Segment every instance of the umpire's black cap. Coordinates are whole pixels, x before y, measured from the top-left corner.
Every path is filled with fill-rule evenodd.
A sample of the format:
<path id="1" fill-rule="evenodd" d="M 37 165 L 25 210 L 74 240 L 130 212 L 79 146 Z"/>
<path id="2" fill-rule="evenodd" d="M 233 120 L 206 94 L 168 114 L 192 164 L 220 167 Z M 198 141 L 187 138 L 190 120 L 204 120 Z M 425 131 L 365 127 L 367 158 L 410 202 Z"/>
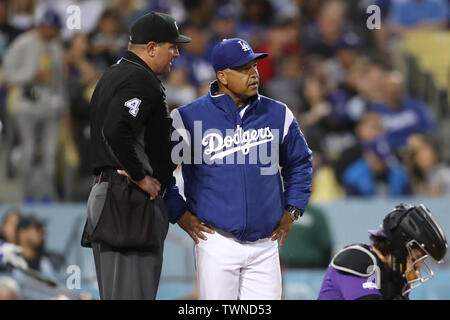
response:
<path id="1" fill-rule="evenodd" d="M 186 43 L 191 41 L 191 38 L 180 34 L 175 19 L 165 13 L 153 12 L 146 14 L 138 19 L 131 28 L 130 42 L 134 44 L 146 44 L 151 41 L 160 42 Z"/>

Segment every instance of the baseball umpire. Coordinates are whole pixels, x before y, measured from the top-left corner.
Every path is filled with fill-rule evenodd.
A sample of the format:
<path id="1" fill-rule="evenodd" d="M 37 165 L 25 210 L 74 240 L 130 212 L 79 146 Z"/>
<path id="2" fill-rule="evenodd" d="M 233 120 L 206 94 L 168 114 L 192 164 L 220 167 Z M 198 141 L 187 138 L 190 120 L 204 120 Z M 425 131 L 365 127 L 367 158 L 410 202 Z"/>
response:
<path id="1" fill-rule="evenodd" d="M 156 295 L 162 266 L 163 245 L 168 229 L 168 220 L 167 211 L 162 198 L 172 174 L 170 166 L 170 129 L 172 122 L 165 99 L 164 89 L 157 75 L 168 74 L 173 60 L 179 56 L 178 43 L 189 43 L 191 39 L 180 34 L 175 20 L 166 14 L 150 12 L 137 20 L 131 29 L 130 41 L 128 50 L 120 61 L 106 70 L 96 87 L 91 102 L 91 134 L 94 165 L 95 182 L 89 197 L 87 219 L 82 239 L 82 246 L 92 247 L 101 299 L 154 299 Z"/>
<path id="2" fill-rule="evenodd" d="M 346 247 L 339 251 L 333 258 L 325 276 L 318 298 L 320 300 L 402 300 L 409 299 L 409 292 L 434 276 L 433 272 L 425 261 L 430 256 L 436 263 L 441 263 L 446 253 L 447 247 L 446 238 L 440 226 L 424 205 L 415 206 L 400 204 L 385 217 L 380 230 L 369 230 L 372 245 L 354 244 Z"/>

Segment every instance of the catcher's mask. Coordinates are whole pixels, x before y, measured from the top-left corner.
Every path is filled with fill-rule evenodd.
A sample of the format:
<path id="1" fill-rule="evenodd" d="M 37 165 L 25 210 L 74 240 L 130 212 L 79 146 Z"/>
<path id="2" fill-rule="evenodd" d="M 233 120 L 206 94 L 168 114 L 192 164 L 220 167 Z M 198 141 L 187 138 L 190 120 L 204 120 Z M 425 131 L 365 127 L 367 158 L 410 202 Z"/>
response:
<path id="1" fill-rule="evenodd" d="M 425 282 L 432 278 L 434 274 L 430 267 L 426 264 L 425 260 L 430 257 L 437 263 L 442 263 L 447 249 L 447 243 L 445 235 L 442 229 L 430 212 L 424 205 L 416 206 L 401 204 L 393 209 L 385 218 L 383 222 L 382 228 L 387 237 L 389 250 L 392 255 L 392 267 L 394 271 L 400 273 L 406 282 L 401 294 L 405 295 Z"/>

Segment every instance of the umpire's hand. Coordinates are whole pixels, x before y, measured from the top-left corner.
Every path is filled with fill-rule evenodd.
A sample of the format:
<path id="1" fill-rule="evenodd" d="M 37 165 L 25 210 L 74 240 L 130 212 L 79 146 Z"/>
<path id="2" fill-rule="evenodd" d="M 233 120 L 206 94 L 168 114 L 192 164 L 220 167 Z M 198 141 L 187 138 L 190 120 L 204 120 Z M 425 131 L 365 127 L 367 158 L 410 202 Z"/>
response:
<path id="1" fill-rule="evenodd" d="M 138 181 L 134 181 L 128 174 L 125 170 L 117 170 L 117 173 L 121 175 L 127 176 L 131 181 L 137 185 L 144 191 L 150 195 L 150 200 L 154 200 L 158 194 L 161 188 L 161 186 L 160 182 L 156 179 L 150 176 L 146 175 L 142 180 Z"/>
<path id="2" fill-rule="evenodd" d="M 284 243 L 286 238 L 292 227 L 294 221 L 292 219 L 288 211 L 285 210 L 279 225 L 271 234 L 269 237 L 274 241 L 281 237 L 280 245 L 281 247 Z"/>
<path id="3" fill-rule="evenodd" d="M 189 211 L 186 211 L 184 215 L 178 220 L 178 224 L 181 228 L 187 232 L 197 245 L 199 241 L 198 237 L 204 240 L 207 240 L 207 237 L 201 232 L 203 231 L 212 234 L 214 233 L 214 230 L 205 225 L 204 223 Z"/>

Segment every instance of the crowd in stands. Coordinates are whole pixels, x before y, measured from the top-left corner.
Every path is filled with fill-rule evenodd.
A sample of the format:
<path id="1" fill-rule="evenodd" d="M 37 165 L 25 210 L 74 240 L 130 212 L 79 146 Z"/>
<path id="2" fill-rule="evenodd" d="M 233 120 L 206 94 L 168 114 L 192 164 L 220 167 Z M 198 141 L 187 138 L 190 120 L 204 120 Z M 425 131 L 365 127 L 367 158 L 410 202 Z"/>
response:
<path id="1" fill-rule="evenodd" d="M 5 255 L 5 245 L 16 247 L 17 261 L 1 259 L 0 266 L 0 300 L 67 300 L 71 299 L 80 300 L 92 300 L 91 294 L 83 291 L 73 292 L 67 287 L 65 281 L 68 269 L 67 252 L 58 252 L 48 249 L 48 221 L 32 211 L 25 211 L 16 207 L 9 207 L 3 214 L 0 223 L 0 255 Z M 23 265 L 19 261 L 23 261 Z"/>
<path id="2" fill-rule="evenodd" d="M 402 59 L 402 37 L 409 32 L 420 30 L 449 30 L 449 2 L 445 0 L 154 0 L 0 0 L 0 118 L 9 176 L 21 178 L 25 202 L 42 201 L 86 201 L 92 180 L 89 146 L 89 101 L 98 80 L 105 68 L 119 60 L 128 47 L 128 29 L 137 17 L 152 10 L 169 13 L 179 22 L 180 32 L 192 38 L 191 44 L 180 46 L 181 56 L 174 61 L 171 73 L 163 78 L 169 108 L 176 108 L 207 92 L 215 76 L 210 59 L 211 49 L 224 38 L 239 37 L 246 39 L 257 52 L 268 52 L 271 56 L 258 62 L 261 81 L 260 93 L 285 102 L 295 115 L 314 155 L 313 200 L 326 200 L 344 196 L 411 195 L 450 196 L 450 167 L 439 154 L 437 114 L 433 114 L 428 103 L 408 90 L 407 70 Z M 367 7 L 374 4 L 381 9 L 381 29 L 367 29 Z M 79 28 L 68 28 L 73 12 L 73 6 L 79 9 L 81 20 Z M 41 160 L 40 181 L 34 184 L 32 176 Z"/>
<path id="3" fill-rule="evenodd" d="M 17 245 L 21 248 L 21 254 L 27 263 L 29 268 L 48 276 L 54 276 L 64 264 L 64 258 L 59 254 L 51 252 L 46 249 L 46 222 L 33 214 L 25 214 L 17 208 L 10 208 L 3 216 L 0 228 L 0 241 L 11 243 Z"/>

